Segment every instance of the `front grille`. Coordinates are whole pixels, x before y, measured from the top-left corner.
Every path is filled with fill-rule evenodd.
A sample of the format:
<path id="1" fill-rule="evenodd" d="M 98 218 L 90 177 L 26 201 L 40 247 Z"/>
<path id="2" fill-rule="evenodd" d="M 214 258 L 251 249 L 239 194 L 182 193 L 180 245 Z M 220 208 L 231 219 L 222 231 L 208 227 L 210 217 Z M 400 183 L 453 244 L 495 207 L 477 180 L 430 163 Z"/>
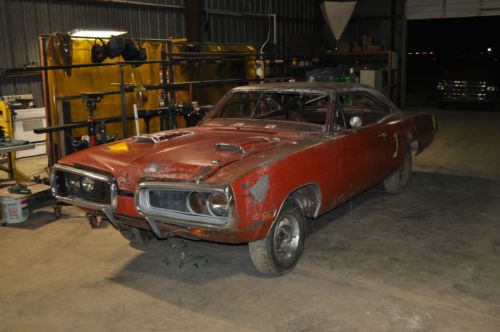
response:
<path id="1" fill-rule="evenodd" d="M 152 189 L 148 190 L 149 194 L 149 203 L 151 207 L 155 208 L 168 210 L 181 212 L 192 213 L 187 206 L 187 198 L 190 193 L 189 191 L 169 190 L 164 190 Z M 205 197 L 206 201 L 210 193 L 202 193 Z M 209 215 L 209 214 L 206 208 L 203 215 Z"/>
<path id="2" fill-rule="evenodd" d="M 186 204 L 186 200 L 188 192 L 184 191 L 168 190 L 149 190 L 149 202 L 152 207 L 170 210 L 182 211 L 183 212 L 189 212 Z"/>
<path id="3" fill-rule="evenodd" d="M 476 81 L 444 81 L 444 97 L 454 99 L 463 99 L 478 100 L 482 100 L 486 99 L 486 82 Z"/>

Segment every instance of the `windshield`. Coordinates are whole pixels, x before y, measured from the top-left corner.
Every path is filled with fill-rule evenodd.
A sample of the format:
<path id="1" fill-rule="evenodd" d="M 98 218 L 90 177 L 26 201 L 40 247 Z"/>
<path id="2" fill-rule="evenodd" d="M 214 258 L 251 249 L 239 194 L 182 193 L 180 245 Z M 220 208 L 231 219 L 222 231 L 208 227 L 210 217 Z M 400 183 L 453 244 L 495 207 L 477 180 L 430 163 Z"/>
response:
<path id="1" fill-rule="evenodd" d="M 290 92 L 292 93 L 261 91 L 254 91 L 250 92 L 235 92 L 221 105 L 211 119 L 252 119 L 275 120 L 302 122 L 320 125 L 325 125 L 327 116 L 329 97 L 327 94 L 316 93 Z"/>

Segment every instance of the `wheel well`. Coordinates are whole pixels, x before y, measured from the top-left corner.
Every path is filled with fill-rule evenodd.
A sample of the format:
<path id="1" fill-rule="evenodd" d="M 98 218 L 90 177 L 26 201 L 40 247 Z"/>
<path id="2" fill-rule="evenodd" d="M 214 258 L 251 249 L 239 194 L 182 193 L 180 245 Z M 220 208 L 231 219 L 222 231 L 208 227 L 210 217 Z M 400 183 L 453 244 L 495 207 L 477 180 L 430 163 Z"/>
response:
<path id="1" fill-rule="evenodd" d="M 311 218 L 315 218 L 318 214 L 321 203 L 321 191 L 318 185 L 314 183 L 311 183 L 297 189 L 290 194 L 286 199 L 293 199 L 299 206 L 303 212 L 305 217 Z"/>

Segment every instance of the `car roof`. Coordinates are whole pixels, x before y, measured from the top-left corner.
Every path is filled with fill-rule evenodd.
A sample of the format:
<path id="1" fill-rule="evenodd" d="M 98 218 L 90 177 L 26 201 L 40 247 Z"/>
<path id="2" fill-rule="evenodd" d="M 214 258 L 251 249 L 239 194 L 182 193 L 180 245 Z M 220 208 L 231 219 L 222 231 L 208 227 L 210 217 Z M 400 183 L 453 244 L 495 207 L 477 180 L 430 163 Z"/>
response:
<path id="1" fill-rule="evenodd" d="M 255 91 L 271 91 L 294 92 L 311 92 L 324 93 L 339 92 L 362 91 L 372 92 L 373 94 L 374 89 L 364 85 L 349 83 L 327 82 L 280 82 L 278 83 L 266 83 L 251 85 L 236 87 L 232 91 L 246 92 Z"/>

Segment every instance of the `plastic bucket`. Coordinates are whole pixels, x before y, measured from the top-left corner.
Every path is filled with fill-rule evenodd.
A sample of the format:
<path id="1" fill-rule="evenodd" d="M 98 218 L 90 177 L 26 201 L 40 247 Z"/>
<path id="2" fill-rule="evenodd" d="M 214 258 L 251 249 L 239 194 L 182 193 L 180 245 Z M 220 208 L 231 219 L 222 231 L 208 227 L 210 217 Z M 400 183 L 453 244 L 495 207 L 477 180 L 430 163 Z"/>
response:
<path id="1" fill-rule="evenodd" d="M 27 220 L 29 215 L 28 212 L 28 201 L 26 198 L 16 199 L 5 197 L 0 197 L 1 214 L 2 222 L 9 224 L 21 223 Z"/>

